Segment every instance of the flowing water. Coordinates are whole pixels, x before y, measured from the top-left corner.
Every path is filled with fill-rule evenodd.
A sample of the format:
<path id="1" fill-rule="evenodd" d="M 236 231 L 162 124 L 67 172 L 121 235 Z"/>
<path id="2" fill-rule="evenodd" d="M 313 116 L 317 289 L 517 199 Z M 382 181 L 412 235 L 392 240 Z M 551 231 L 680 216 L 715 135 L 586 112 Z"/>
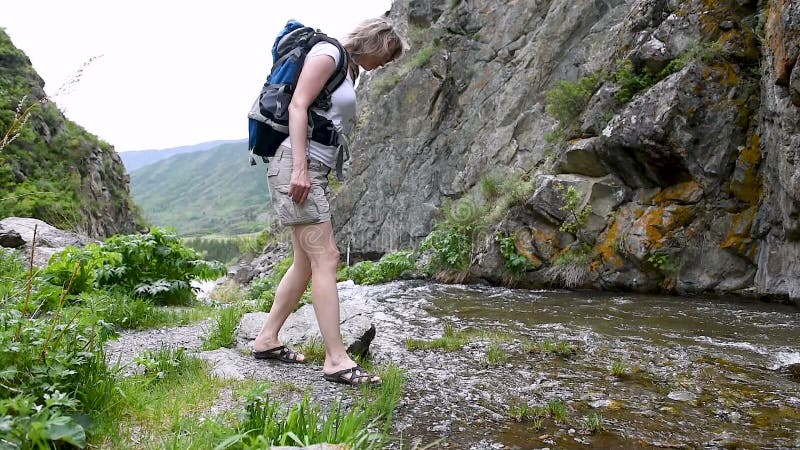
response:
<path id="1" fill-rule="evenodd" d="M 389 358 L 408 373 L 405 397 L 394 422 L 405 449 L 418 442 L 437 448 L 800 448 L 800 384 L 791 371 L 800 360 L 800 309 L 793 306 L 740 299 L 703 297 L 689 298 L 614 293 L 516 290 L 485 287 L 441 285 L 413 281 L 393 283 L 375 287 L 350 287 L 349 297 L 363 297 L 382 305 L 372 313 L 381 325 L 375 344 L 379 360 Z M 457 350 L 408 350 L 405 338 L 432 340 L 441 337 L 447 324 L 458 333 L 467 333 L 469 341 Z M 547 340 L 575 351 L 550 352 L 540 344 Z M 519 412 L 555 404 L 550 413 L 538 416 Z M 487 360 L 491 349 L 498 356 Z"/>

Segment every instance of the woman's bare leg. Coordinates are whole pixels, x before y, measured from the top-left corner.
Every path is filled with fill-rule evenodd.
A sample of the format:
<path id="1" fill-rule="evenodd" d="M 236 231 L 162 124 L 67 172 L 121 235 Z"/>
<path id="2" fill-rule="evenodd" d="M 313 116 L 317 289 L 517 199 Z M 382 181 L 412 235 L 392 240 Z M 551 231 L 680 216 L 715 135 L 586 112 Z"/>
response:
<path id="1" fill-rule="evenodd" d="M 336 273 L 339 262 L 339 252 L 336 246 L 330 221 L 318 224 L 308 225 L 302 225 L 294 227 L 294 237 L 310 261 L 312 277 L 312 288 L 311 297 L 320 330 L 322 335 L 326 353 L 323 371 L 329 374 L 354 367 L 356 363 L 349 357 L 344 346 L 340 330 L 340 319 L 339 300 L 336 282 Z M 379 377 L 374 377 L 370 381 L 379 381 Z"/>
<path id="2" fill-rule="evenodd" d="M 297 239 L 293 236 L 293 246 L 294 256 L 293 263 L 279 283 L 275 293 L 274 302 L 260 333 L 254 341 L 254 351 L 263 351 L 283 345 L 277 335 L 288 317 L 295 309 L 308 285 L 311 275 L 311 267 L 310 262 L 305 252 L 300 246 Z M 302 361 L 306 358 L 299 353 L 296 360 Z"/>

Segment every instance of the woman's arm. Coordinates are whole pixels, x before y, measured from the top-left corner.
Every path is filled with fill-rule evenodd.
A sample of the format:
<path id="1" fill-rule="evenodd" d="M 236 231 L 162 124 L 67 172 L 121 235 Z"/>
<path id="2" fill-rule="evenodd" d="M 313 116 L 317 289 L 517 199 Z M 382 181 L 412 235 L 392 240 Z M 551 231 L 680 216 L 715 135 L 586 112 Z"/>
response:
<path id="1" fill-rule="evenodd" d="M 307 198 L 311 185 L 307 170 L 307 144 L 308 110 L 336 69 L 335 59 L 327 55 L 318 55 L 308 59 L 305 63 L 298 80 L 289 108 L 289 123 L 290 139 L 292 150 L 293 165 L 289 195 L 295 202 L 302 204 Z"/>

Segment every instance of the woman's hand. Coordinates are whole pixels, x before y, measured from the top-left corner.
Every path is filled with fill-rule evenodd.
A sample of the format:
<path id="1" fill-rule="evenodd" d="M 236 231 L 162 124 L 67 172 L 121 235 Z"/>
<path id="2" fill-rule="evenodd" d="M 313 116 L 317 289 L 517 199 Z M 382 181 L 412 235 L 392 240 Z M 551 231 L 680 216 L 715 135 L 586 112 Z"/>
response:
<path id="1" fill-rule="evenodd" d="M 311 181 L 307 171 L 305 168 L 293 168 L 291 178 L 290 185 L 288 193 L 293 201 L 301 205 L 304 203 L 307 198 L 311 188 Z"/>

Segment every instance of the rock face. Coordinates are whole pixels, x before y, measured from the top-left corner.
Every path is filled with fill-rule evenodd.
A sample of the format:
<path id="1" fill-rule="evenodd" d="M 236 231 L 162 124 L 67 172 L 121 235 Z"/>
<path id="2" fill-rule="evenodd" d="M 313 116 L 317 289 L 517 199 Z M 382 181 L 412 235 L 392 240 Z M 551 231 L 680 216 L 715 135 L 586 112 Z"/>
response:
<path id="1" fill-rule="evenodd" d="M 419 244 L 442 217 L 448 201 L 474 194 L 487 174 L 534 179 L 534 190 L 524 205 L 512 207 L 489 227 L 514 236 L 517 253 L 528 258 L 531 268 L 513 278 L 519 285 L 559 284 L 552 262 L 575 250 L 576 237 L 591 247 L 581 284 L 587 287 L 669 291 L 684 293 L 751 289 L 760 295 L 800 299 L 800 165 L 800 3 L 790 0 L 667 1 L 647 0 L 501 2 L 494 0 L 439 2 L 395 2 L 391 15 L 407 30 L 413 49 L 400 61 L 367 77 L 360 90 L 360 124 L 347 181 L 334 200 L 334 225 L 340 249 L 348 247 L 356 258 L 370 258 Z M 596 84 L 570 123 L 558 123 L 549 114 L 547 92 L 563 81 L 574 83 L 591 74 Z M 495 239 L 474 238 L 470 276 L 495 282 L 508 282 Z M 563 188 L 573 186 L 592 211 L 580 236 L 559 230 L 565 218 Z M 562 140 L 552 140 L 552 131 L 560 131 Z"/>
<path id="2" fill-rule="evenodd" d="M 761 148 L 763 164 L 764 190 L 755 219 L 752 234 L 761 244 L 757 259 L 758 269 L 755 279 L 756 289 L 767 294 L 786 295 L 795 299 L 800 298 L 800 104 L 796 81 L 800 75 L 798 56 L 800 49 L 800 3 L 789 0 L 770 1 L 767 17 L 761 84 Z"/>
<path id="3" fill-rule="evenodd" d="M 129 179 L 119 157 L 112 147 L 65 118 L 55 105 L 45 95 L 44 82 L 35 71 L 26 55 L 15 47 L 4 31 L 0 30 L 0 76 L 4 81 L 0 96 L 0 136 L 12 129 L 13 117 L 21 119 L 24 123 L 15 139 L 0 150 L 0 217 L 17 216 L 34 217 L 62 229 L 67 229 L 96 238 L 104 238 L 119 233 L 132 233 L 141 229 L 142 220 L 129 194 Z"/>

